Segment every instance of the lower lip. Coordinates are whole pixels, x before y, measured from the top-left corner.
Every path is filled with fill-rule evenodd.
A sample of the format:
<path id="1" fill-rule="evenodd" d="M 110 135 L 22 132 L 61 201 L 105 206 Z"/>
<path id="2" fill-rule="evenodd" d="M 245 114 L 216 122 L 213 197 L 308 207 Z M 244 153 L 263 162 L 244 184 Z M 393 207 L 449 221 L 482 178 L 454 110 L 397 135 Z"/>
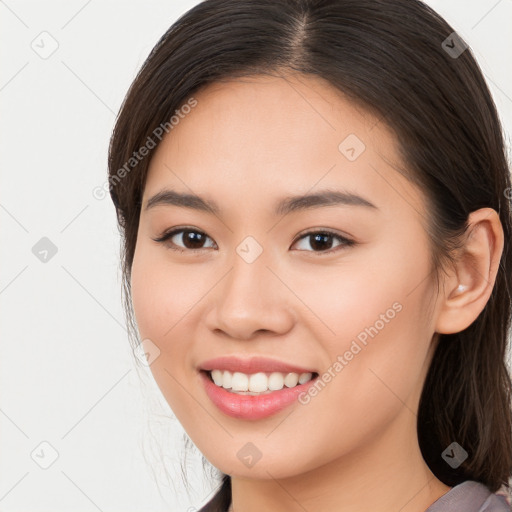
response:
<path id="1" fill-rule="evenodd" d="M 316 381 L 316 377 L 304 384 L 298 385 L 292 388 L 286 388 L 266 394 L 258 395 L 242 395 L 230 392 L 223 388 L 216 385 L 205 371 L 199 372 L 204 384 L 206 393 L 213 403 L 224 413 L 232 417 L 241 419 L 254 420 L 261 419 L 272 415 L 282 410 L 293 403 L 297 401 L 298 395 L 306 391 Z"/>

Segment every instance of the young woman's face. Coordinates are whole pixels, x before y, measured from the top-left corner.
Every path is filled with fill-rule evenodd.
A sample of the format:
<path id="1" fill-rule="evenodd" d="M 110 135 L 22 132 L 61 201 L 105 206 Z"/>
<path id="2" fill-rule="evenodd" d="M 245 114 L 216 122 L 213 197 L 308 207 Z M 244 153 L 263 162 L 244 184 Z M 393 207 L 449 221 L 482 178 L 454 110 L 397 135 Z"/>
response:
<path id="1" fill-rule="evenodd" d="M 131 280 L 132 297 L 141 339 L 155 358 L 150 367 L 163 394 L 191 439 L 211 463 L 226 473 L 251 478 L 280 478 L 300 474 L 325 464 L 371 460 L 416 439 L 416 414 L 422 386 L 431 359 L 438 303 L 425 224 L 429 214 L 422 193 L 392 166 L 399 164 L 396 140 L 381 121 L 359 110 L 322 80 L 310 77 L 271 78 L 258 76 L 209 86 L 194 96 L 198 104 L 175 125 L 156 150 L 151 162 L 144 193 Z M 163 191 L 199 196 L 219 208 L 215 213 L 198 207 L 199 199 L 184 206 L 170 199 L 150 200 Z M 237 394 L 223 388 L 229 386 L 228 368 L 239 372 L 232 381 L 243 390 L 245 385 L 284 388 L 258 395 Z M 282 368 L 269 365 L 235 366 L 231 357 L 245 361 L 257 356 L 282 363 Z M 330 201 L 320 198 L 282 203 L 292 196 L 315 195 L 332 192 Z M 319 376 L 294 389 L 294 375 L 311 372 Z M 182 229 L 163 242 L 154 241 L 172 228 Z M 202 369 L 213 370 L 220 386 L 213 383 Z M 206 361 L 227 356 L 226 366 Z M 249 380 L 244 375 L 265 373 Z"/>

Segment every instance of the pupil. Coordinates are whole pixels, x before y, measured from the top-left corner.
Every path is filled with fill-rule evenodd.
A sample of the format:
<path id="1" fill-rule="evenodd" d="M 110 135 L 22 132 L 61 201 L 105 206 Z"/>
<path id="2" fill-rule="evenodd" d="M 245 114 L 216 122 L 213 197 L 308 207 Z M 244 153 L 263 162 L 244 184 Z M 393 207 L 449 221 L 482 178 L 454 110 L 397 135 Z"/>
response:
<path id="1" fill-rule="evenodd" d="M 320 242 L 318 247 L 317 243 L 322 239 L 329 238 L 332 236 L 329 234 L 317 234 L 313 236 L 314 242 L 315 243 L 311 243 L 312 248 L 315 249 L 315 248 L 321 250 L 329 249 L 331 247 L 327 247 L 326 248 L 325 243 Z M 330 246 L 332 244 L 326 244 Z"/>
<path id="2" fill-rule="evenodd" d="M 202 236 L 202 234 L 192 231 L 185 231 L 185 240 L 189 242 L 192 242 L 192 249 L 197 248 L 201 248 Z M 194 247 L 194 242 L 199 242 L 198 247 Z"/>

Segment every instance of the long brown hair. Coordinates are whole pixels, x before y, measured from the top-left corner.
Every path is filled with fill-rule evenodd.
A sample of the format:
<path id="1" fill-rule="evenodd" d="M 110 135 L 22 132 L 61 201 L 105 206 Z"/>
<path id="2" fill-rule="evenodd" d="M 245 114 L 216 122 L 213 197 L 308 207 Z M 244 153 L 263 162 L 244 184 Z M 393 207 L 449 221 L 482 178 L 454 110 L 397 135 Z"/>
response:
<path id="1" fill-rule="evenodd" d="M 154 146 L 145 157 L 126 168 L 133 154 L 155 137 L 155 129 L 165 124 L 201 88 L 215 81 L 257 74 L 277 74 L 289 71 L 318 76 L 328 81 L 357 105 L 374 114 L 396 134 L 402 158 L 407 164 L 408 177 L 422 189 L 430 206 L 429 230 L 434 268 L 439 269 L 448 262 L 471 212 L 486 206 L 498 211 L 504 232 L 505 245 L 492 294 L 480 316 L 463 332 L 440 336 L 420 400 L 417 427 L 420 446 L 424 459 L 438 479 L 451 487 L 469 479 L 481 482 L 494 492 L 507 483 L 512 473 L 511 379 L 506 365 L 507 337 L 511 322 L 512 254 L 511 185 L 503 132 L 494 102 L 473 53 L 455 33 L 454 29 L 428 6 L 416 0 L 205 0 L 181 16 L 160 39 L 139 71 L 126 96 L 113 131 L 109 154 L 110 193 L 116 209 L 122 240 L 123 288 L 127 319 L 136 338 L 129 280 L 136 242 L 142 195 Z M 202 510 L 225 511 L 231 500 L 230 476 L 224 474 L 219 492 Z M 454 440 L 468 452 L 468 457 L 458 468 L 451 468 L 442 458 L 442 453 Z"/>

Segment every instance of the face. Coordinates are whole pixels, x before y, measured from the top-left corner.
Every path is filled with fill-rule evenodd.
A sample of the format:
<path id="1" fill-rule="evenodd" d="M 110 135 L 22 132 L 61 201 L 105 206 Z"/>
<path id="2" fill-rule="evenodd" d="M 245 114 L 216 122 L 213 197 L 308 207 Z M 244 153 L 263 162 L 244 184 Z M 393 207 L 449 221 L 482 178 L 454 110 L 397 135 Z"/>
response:
<path id="1" fill-rule="evenodd" d="M 423 194 L 396 169 L 400 162 L 395 138 L 382 122 L 357 108 L 322 79 L 300 76 L 283 78 L 257 76 L 234 81 L 211 84 L 194 95 L 198 104 L 169 131 L 152 158 L 144 192 L 131 279 L 132 298 L 141 340 L 148 339 L 159 355 L 149 366 L 161 391 L 193 442 L 211 463 L 225 473 L 250 478 L 288 477 L 365 453 L 394 426 L 405 435 L 416 436 L 416 410 L 432 352 L 437 299 L 430 264 L 430 246 L 425 227 L 428 212 Z M 197 195 L 217 207 L 214 212 L 185 205 L 167 195 L 154 196 L 164 191 Z M 253 385 L 285 387 L 258 395 L 230 391 L 226 367 L 244 375 L 232 379 L 232 385 L 243 390 L 248 380 Z M 290 196 L 319 195 L 327 191 L 339 194 L 321 198 L 291 202 Z M 302 384 L 287 373 L 311 373 L 314 379 Z M 259 356 L 285 365 L 280 368 L 254 360 Z M 213 383 L 202 369 L 215 370 L 219 385 Z M 227 356 L 226 365 L 206 361 Z M 233 357 L 243 366 L 234 366 Z"/>

